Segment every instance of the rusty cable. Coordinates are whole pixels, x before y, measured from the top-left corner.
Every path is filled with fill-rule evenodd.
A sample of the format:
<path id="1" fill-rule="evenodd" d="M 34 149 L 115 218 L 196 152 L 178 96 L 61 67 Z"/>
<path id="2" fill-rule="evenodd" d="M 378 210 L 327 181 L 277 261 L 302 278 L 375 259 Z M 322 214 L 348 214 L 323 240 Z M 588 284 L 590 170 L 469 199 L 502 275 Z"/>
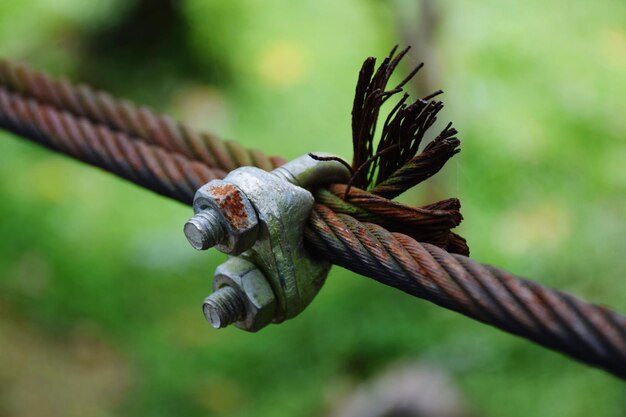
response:
<path id="1" fill-rule="evenodd" d="M 159 115 L 146 107 L 139 107 L 127 100 L 120 100 L 106 92 L 98 91 L 86 85 L 75 85 L 64 79 L 57 80 L 41 72 L 32 70 L 26 66 L 3 59 L 0 63 L 0 84 L 9 90 L 34 99 L 41 103 L 64 111 L 75 116 L 109 128 L 113 132 L 124 132 L 130 136 L 172 152 L 178 153 L 188 158 L 202 162 L 209 166 L 227 172 L 241 166 L 256 166 L 265 170 L 270 170 L 286 161 L 279 157 L 268 157 L 260 151 L 247 149 L 233 141 L 222 141 L 212 134 L 196 131 L 185 124 L 176 121 L 165 115 Z"/>
<path id="2" fill-rule="evenodd" d="M 179 161 L 178 167 L 157 151 L 161 148 L 178 154 L 175 159 L 185 158 L 190 161 L 197 161 L 223 173 L 238 167 L 251 165 L 270 170 L 284 163 L 284 159 L 277 157 L 267 157 L 262 152 L 246 149 L 231 141 L 221 141 L 213 135 L 197 131 L 164 115 L 157 115 L 150 110 L 85 85 L 75 85 L 66 80 L 58 80 L 20 64 L 4 60 L 0 64 L 0 85 L 7 90 L 2 94 L 10 100 L 5 105 L 5 114 L 14 116 L 10 120 L 20 120 L 15 114 L 17 109 L 31 109 L 23 111 L 21 120 L 28 121 L 24 127 L 14 123 L 9 129 L 38 141 L 29 130 L 36 124 L 37 129 L 45 131 L 44 144 L 91 164 L 108 164 L 109 169 L 132 181 L 140 182 L 136 177 L 137 165 L 133 168 L 121 161 L 112 164 L 111 158 L 123 144 L 132 148 L 142 146 L 144 161 L 152 168 L 150 173 L 143 173 L 142 186 L 184 202 L 187 196 L 175 189 L 169 178 L 173 175 L 181 176 Z M 453 253 L 470 254 L 465 239 L 448 230 L 459 225 L 461 218 L 459 208 L 415 209 L 374 195 L 355 188 L 354 193 L 344 195 L 355 203 L 342 204 L 336 198 L 332 203 L 334 209 L 341 213 L 350 213 L 357 203 L 360 207 L 357 218 L 372 221 L 373 211 L 379 212 L 376 219 L 391 230 L 401 230 L 417 239 L 444 247 Z M 106 147 L 95 146 L 103 155 L 96 155 L 96 160 L 84 159 L 93 156 L 94 152 L 77 154 L 71 144 L 77 141 L 72 136 L 77 126 L 87 130 L 87 138 L 93 141 L 100 136 L 100 145 L 107 143 L 102 137 L 114 137 L 118 145 Z M 415 219 L 416 210 L 429 211 L 441 221 L 430 222 L 422 217 Z M 195 180 L 209 180 L 215 177 L 208 171 L 204 176 L 194 176 Z M 158 182 L 150 181 L 150 177 L 159 176 L 167 187 Z M 147 142 L 151 147 L 144 149 L 142 142 Z M 423 153 L 431 154 L 427 147 Z M 194 165 L 193 171 L 201 169 Z M 195 187 L 198 181 L 191 181 Z M 55 123 L 62 119 L 65 123 Z M 346 192 L 351 187 L 343 187 Z M 125 138 L 132 139 L 128 144 Z"/>
<path id="3" fill-rule="evenodd" d="M 158 146 L 152 145 L 121 132 L 115 132 L 102 125 L 95 125 L 84 119 L 77 119 L 67 112 L 61 111 L 32 99 L 27 99 L 18 94 L 9 92 L 6 88 L 0 86 L 0 126 L 21 136 L 32 140 L 44 146 L 101 168 L 158 193 L 190 205 L 196 189 L 212 179 L 221 178 L 226 175 L 225 171 L 210 167 L 200 162 L 191 160 L 180 154 L 170 152 Z"/>
<path id="4" fill-rule="evenodd" d="M 326 206 L 317 204 L 305 233 L 307 243 L 320 255 L 336 264 L 423 299 L 565 354 L 586 363 L 600 368 L 626 379 L 626 317 L 604 307 L 588 303 L 570 295 L 512 275 L 500 269 L 479 263 L 465 256 L 449 253 L 439 247 L 426 243 L 421 243 L 402 233 L 392 233 L 379 225 L 361 222 L 348 215 L 335 213 Z"/>
<path id="5" fill-rule="evenodd" d="M 448 200 L 418 209 L 403 206 L 354 187 L 349 192 L 343 204 L 336 199 L 345 193 L 345 184 L 317 191 L 315 197 L 329 205 L 317 204 L 306 230 L 306 243 L 314 253 L 336 264 L 418 297 L 519 336 L 626 379 L 626 317 L 603 307 L 587 303 L 575 297 L 514 276 L 497 268 L 480 264 L 462 255 L 449 253 L 433 244 L 417 242 L 410 231 L 423 226 L 422 233 L 438 223 L 449 226 L 438 211 L 445 211 L 454 218 L 459 202 Z M 58 108 L 48 102 L 24 96 L 15 89 L 0 88 L 0 126 L 45 146 L 104 169 L 168 197 L 190 204 L 195 189 L 211 179 L 224 176 L 225 170 L 190 156 L 174 152 L 152 140 L 119 131 L 120 125 L 112 127 Z M 436 242 L 445 249 L 455 240 L 457 245 L 461 245 L 455 235 L 446 242 Z M 402 229 L 401 224 L 412 225 L 413 229 Z"/>

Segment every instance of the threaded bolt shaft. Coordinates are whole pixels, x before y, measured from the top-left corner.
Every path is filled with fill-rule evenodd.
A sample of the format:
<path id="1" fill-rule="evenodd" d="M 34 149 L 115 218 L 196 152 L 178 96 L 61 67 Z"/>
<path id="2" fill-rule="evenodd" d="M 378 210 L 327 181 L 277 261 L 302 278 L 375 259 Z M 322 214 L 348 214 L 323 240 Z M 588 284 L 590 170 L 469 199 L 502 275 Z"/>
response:
<path id="1" fill-rule="evenodd" d="M 235 288 L 228 286 L 223 286 L 204 300 L 203 307 L 204 314 L 208 322 L 216 329 L 223 328 L 233 323 L 241 320 L 245 317 L 246 309 L 240 293 Z"/>
<path id="2" fill-rule="evenodd" d="M 212 209 L 208 209 L 199 212 L 184 224 L 184 233 L 191 245 L 198 250 L 206 250 L 220 243 L 224 238 L 224 229 L 220 218 Z"/>

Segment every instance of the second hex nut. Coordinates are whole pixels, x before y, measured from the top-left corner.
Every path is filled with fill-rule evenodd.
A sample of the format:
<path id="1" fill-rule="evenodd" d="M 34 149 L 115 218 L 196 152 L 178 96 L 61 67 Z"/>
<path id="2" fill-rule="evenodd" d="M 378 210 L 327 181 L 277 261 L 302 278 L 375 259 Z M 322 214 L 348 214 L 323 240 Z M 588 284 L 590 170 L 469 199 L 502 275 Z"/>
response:
<path id="1" fill-rule="evenodd" d="M 239 291 L 240 298 L 244 303 L 246 312 L 244 318 L 235 323 L 236 326 L 245 330 L 254 332 L 259 330 L 272 322 L 275 314 L 276 306 L 276 300 L 272 289 L 262 272 L 253 264 L 241 258 L 236 258 L 232 257 L 218 267 L 215 272 L 213 286 L 214 291 L 227 286 L 232 287 Z"/>

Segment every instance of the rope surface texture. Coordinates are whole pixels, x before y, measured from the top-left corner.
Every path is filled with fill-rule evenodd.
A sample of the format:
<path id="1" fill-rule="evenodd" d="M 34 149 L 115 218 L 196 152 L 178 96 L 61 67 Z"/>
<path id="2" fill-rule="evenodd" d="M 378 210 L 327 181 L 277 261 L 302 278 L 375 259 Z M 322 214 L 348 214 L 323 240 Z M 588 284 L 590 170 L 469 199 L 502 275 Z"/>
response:
<path id="1" fill-rule="evenodd" d="M 336 184 L 315 191 L 316 204 L 305 233 L 306 244 L 313 254 L 382 283 L 529 340 L 626 379 L 626 317 L 606 308 L 512 275 L 501 269 L 479 263 L 465 256 L 469 252 L 464 239 L 449 231 L 461 221 L 459 200 L 451 199 L 420 208 L 409 207 L 350 185 Z M 251 165 L 269 170 L 284 163 L 283 159 L 243 148 L 233 142 L 223 142 L 214 136 L 196 132 L 187 126 L 84 86 L 75 86 L 66 81 L 58 81 L 19 65 L 3 61 L 0 65 L 0 127 L 46 147 L 111 172 L 148 189 L 187 204 L 192 203 L 195 190 L 210 180 L 224 177 L 228 171 L 241 166 Z M 388 187 L 395 179 L 378 184 L 384 195 L 397 193 Z"/>

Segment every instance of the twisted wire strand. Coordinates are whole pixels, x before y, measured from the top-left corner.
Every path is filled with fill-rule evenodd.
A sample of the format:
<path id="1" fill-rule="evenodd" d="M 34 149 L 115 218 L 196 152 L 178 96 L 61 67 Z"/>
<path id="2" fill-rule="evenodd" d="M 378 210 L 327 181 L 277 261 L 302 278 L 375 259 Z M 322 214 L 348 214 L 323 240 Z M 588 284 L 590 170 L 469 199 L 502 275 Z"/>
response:
<path id="1" fill-rule="evenodd" d="M 514 276 L 498 268 L 481 264 L 464 256 L 451 254 L 436 246 L 418 242 L 402 233 L 392 233 L 378 225 L 360 222 L 350 216 L 336 213 L 324 205 L 317 204 L 305 233 L 307 243 L 314 253 L 334 263 L 410 294 L 524 338 L 610 372 L 619 377 L 626 378 L 626 317 L 601 306 L 587 303 L 575 297 Z"/>
<path id="2" fill-rule="evenodd" d="M 4 60 L 0 62 L 0 84 L 12 91 L 34 99 L 39 102 L 107 127 L 112 131 L 124 132 L 130 136 L 161 147 L 166 150 L 178 153 L 188 158 L 200 161 L 212 168 L 217 168 L 227 172 L 241 166 L 256 166 L 265 170 L 270 170 L 283 164 L 285 160 L 279 157 L 269 157 L 257 150 L 249 150 L 233 141 L 222 141 L 212 134 L 197 132 L 185 124 L 177 122 L 167 115 L 159 115 L 145 107 L 138 107 L 127 100 L 118 99 L 105 92 L 95 90 L 85 85 L 75 85 L 64 79 L 57 80 L 41 72 L 34 71 L 23 65 Z"/>
<path id="3" fill-rule="evenodd" d="M 141 186 L 186 204 L 191 204 L 196 190 L 210 180 L 224 177 L 226 173 L 220 169 L 210 168 L 205 164 L 188 159 L 183 155 L 166 151 L 160 147 L 147 144 L 141 140 L 134 139 L 123 133 L 112 131 L 103 125 L 94 125 L 85 119 L 76 118 L 66 112 L 60 111 L 31 99 L 25 99 L 21 95 L 9 92 L 6 88 L 0 87 L 0 126 L 17 134 L 30 139 L 44 146 L 116 174 Z"/>
<path id="4" fill-rule="evenodd" d="M 375 185 L 370 191 L 375 194 L 388 199 L 393 199 L 405 191 L 422 182 L 439 172 L 450 158 L 460 151 L 458 148 L 460 141 L 455 137 L 456 129 L 451 129 L 451 125 L 448 125 L 440 135 L 428 144 L 423 151 L 400 167 L 390 176 L 383 181 Z"/>
<path id="5" fill-rule="evenodd" d="M 349 187 L 344 184 L 334 184 L 324 188 L 320 188 L 314 191 L 314 195 L 317 202 L 325 205 L 336 212 L 350 215 L 360 221 L 374 223 L 393 231 L 401 232 L 419 241 L 431 243 L 444 248 L 450 252 L 469 255 L 469 249 L 464 239 L 449 230 L 458 226 L 463 218 L 460 212 L 460 203 L 458 199 L 450 199 L 419 208 L 408 206 L 373 194 L 355 187 Z"/>

